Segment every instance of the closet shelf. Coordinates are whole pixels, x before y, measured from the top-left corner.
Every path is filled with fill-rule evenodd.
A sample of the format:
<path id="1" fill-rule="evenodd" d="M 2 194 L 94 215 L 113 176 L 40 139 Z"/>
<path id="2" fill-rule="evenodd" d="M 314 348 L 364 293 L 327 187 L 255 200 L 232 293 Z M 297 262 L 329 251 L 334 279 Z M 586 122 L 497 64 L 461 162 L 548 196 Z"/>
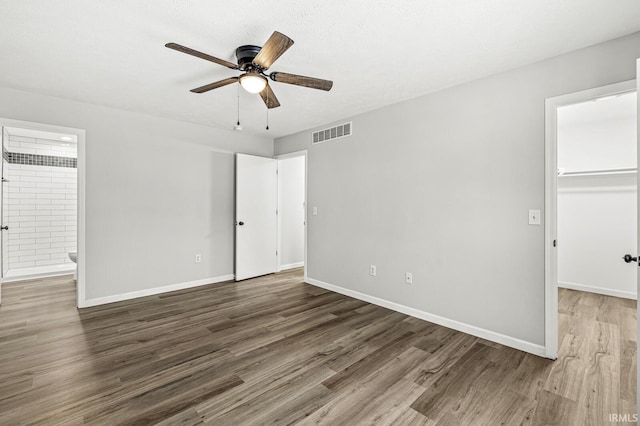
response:
<path id="1" fill-rule="evenodd" d="M 637 168 L 617 168 L 613 169 L 588 170 L 574 171 L 565 171 L 561 169 L 558 170 L 558 177 L 581 176 L 590 176 L 607 175 L 626 174 L 630 174 L 637 173 Z"/>

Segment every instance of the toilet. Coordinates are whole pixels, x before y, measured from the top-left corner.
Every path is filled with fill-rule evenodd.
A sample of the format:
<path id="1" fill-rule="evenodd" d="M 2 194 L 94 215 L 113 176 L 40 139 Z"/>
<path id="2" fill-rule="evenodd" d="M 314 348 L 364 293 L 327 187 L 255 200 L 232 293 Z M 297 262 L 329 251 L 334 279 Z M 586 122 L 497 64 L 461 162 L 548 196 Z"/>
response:
<path id="1" fill-rule="evenodd" d="M 68 255 L 71 261 L 77 264 L 77 252 L 69 252 Z M 73 279 L 76 280 L 77 280 L 77 265 L 76 268 L 74 272 L 74 275 Z"/>

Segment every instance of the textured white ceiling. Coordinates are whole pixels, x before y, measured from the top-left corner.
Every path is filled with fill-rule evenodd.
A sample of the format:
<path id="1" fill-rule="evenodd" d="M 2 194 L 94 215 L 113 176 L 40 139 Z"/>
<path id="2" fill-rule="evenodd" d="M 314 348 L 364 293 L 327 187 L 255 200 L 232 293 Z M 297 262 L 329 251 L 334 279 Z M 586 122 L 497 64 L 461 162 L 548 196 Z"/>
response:
<path id="1" fill-rule="evenodd" d="M 246 132 L 278 137 L 556 55 L 640 30 L 640 0 L 482 0 L 349 0 L 304 1 L 296 0 L 259 1 L 163 0 L 0 0 L 0 56 L 2 60 L 1 85 L 228 129 L 236 124 L 236 84 L 198 95 L 188 90 L 238 73 L 221 66 L 164 48 L 166 42 L 175 42 L 235 62 L 234 49 L 241 44 L 262 44 L 275 29 L 291 37 L 296 43 L 270 69 L 334 80 L 333 91 L 325 92 L 277 83 L 272 84 L 282 106 L 270 112 L 270 131 L 265 131 L 266 109 L 259 96 L 240 91 L 241 121 Z"/>

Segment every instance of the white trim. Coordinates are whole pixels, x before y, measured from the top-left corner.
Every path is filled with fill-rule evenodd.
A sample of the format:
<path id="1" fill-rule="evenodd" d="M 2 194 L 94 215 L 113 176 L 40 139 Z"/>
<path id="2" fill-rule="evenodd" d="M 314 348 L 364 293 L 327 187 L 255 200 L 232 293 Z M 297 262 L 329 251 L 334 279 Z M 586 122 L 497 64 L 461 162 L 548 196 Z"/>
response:
<path id="1" fill-rule="evenodd" d="M 635 79 L 618 83 L 545 99 L 545 218 L 544 222 L 545 230 L 545 346 L 545 357 L 553 359 L 557 358 L 558 340 L 558 304 L 557 295 L 558 291 L 557 272 L 557 251 L 553 245 L 553 241 L 557 239 L 557 178 L 557 108 L 563 106 L 579 103 L 606 96 L 629 92 L 636 89 Z"/>
<path id="2" fill-rule="evenodd" d="M 440 316 L 422 311 L 417 309 L 348 289 L 311 278 L 307 278 L 305 282 L 325 289 L 351 297 L 408 315 L 417 318 L 465 333 L 520 350 L 542 357 L 546 356 L 545 349 L 543 346 L 512 337 L 499 333 Z"/>
<path id="3" fill-rule="evenodd" d="M 308 198 L 308 181 L 309 183 L 308 174 L 308 155 L 306 150 L 304 150 L 305 164 L 305 208 L 304 215 L 305 219 L 304 238 L 304 255 L 303 280 L 306 280 L 308 276 L 308 268 L 307 270 L 308 260 L 307 258 L 308 254 Z"/>
<path id="4" fill-rule="evenodd" d="M 630 185 L 628 186 L 608 186 L 590 187 L 580 188 L 576 187 L 558 188 L 557 193 L 593 193 L 606 192 L 608 193 L 615 192 L 619 193 L 624 192 L 637 192 L 637 185 Z"/>
<path id="5" fill-rule="evenodd" d="M 23 268 L 16 270 L 9 270 L 7 274 L 2 279 L 3 283 L 13 282 L 59 276 L 72 275 L 76 272 L 76 265 L 73 263 L 67 264 L 37 267 Z M 11 275 L 17 271 L 23 273 L 28 271 L 28 273 L 21 275 Z"/>
<path id="6" fill-rule="evenodd" d="M 305 160 L 305 190 L 304 213 L 305 226 L 304 229 L 304 260 L 301 265 L 296 266 L 292 266 L 292 268 L 302 266 L 304 266 L 303 275 L 305 282 L 307 278 L 307 269 L 308 261 L 307 263 L 308 229 L 308 154 L 307 149 L 293 152 L 278 155 L 273 158 L 279 160 L 303 156 Z M 280 266 L 281 241 L 280 228 L 278 225 L 277 238 L 278 255 L 277 259 L 278 271 L 285 270 L 287 265 Z M 280 197 L 278 193 L 278 209 L 280 212 Z M 279 216 L 278 221 L 279 223 Z"/>
<path id="7" fill-rule="evenodd" d="M 187 282 L 174 284 L 126 293 L 85 300 L 83 304 L 78 308 L 83 308 L 95 306 L 122 301 L 148 296 L 196 287 L 228 281 L 232 281 L 234 278 L 234 274 L 228 274 L 223 276 L 208 278 Z"/>
<path id="8" fill-rule="evenodd" d="M 296 262 L 298 263 L 294 263 L 285 265 L 279 265 L 278 272 L 282 271 L 297 268 L 304 266 L 304 262 Z"/>
<path id="9" fill-rule="evenodd" d="M 78 136 L 77 168 L 78 190 L 78 203 L 77 201 L 78 220 L 76 273 L 77 289 L 77 306 L 79 307 L 86 301 L 86 243 L 85 239 L 86 213 L 85 197 L 86 191 L 86 135 L 84 129 Z"/>
<path id="10" fill-rule="evenodd" d="M 557 286 L 557 252 L 553 242 L 557 237 L 557 220 L 556 216 L 557 208 L 557 152 L 556 148 L 557 116 L 557 106 L 549 99 L 545 99 L 545 205 L 544 223 L 545 243 L 544 247 L 545 259 L 545 291 L 544 295 L 545 305 L 545 356 L 551 359 L 557 359 L 558 343 L 558 309 Z"/>
<path id="11" fill-rule="evenodd" d="M 0 127 L 16 127 L 26 129 L 68 134 L 77 136 L 78 149 L 77 154 L 77 170 L 78 188 L 77 209 L 78 213 L 77 242 L 78 261 L 77 262 L 77 306 L 79 307 L 84 303 L 85 295 L 85 222 L 85 198 L 86 158 L 85 150 L 86 138 L 86 131 L 82 129 L 18 120 L 0 118 Z"/>
<path id="12" fill-rule="evenodd" d="M 2 283 L 5 282 L 4 275 L 5 271 L 4 258 L 8 259 L 8 255 L 5 255 L 4 250 L 5 246 L 8 248 L 8 243 L 5 245 L 4 242 L 5 235 L 0 232 L 0 255 L 3 259 L 0 259 L 0 306 L 2 301 Z M 0 225 L 4 225 L 4 206 L 3 204 L 5 189 L 3 184 L 0 193 Z M 5 143 L 5 133 L 8 137 L 8 133 L 4 126 L 0 125 L 0 131 L 2 131 L 2 135 L 0 137 L 0 143 L 2 146 L 3 153 L 4 155 Z M 2 177 L 4 180 L 5 172 L 5 166 L 4 163 L 5 161 L 3 157 L 1 168 L 2 173 Z M 8 264 L 6 269 L 8 272 Z"/>
<path id="13" fill-rule="evenodd" d="M 562 288 L 593 293 L 622 298 L 637 300 L 637 294 L 633 292 L 626 291 L 600 287 L 576 283 L 573 283 L 558 281 L 558 287 Z"/>
<path id="14" fill-rule="evenodd" d="M 307 150 L 299 150 L 301 151 L 297 151 L 278 155 L 273 158 L 281 160 L 293 158 L 307 155 Z"/>
<path id="15" fill-rule="evenodd" d="M 637 97 L 636 120 L 636 148 L 640 147 L 640 98 Z M 636 413 L 640 413 L 640 369 L 637 369 L 636 382 Z M 638 350 L 638 343 L 640 343 L 640 316 L 638 316 L 637 323 L 637 330 L 636 363 L 637 366 L 640 361 L 640 351 Z M 636 75 L 637 81 L 640 81 L 640 59 L 636 59 Z M 636 165 L 640 164 L 640 149 L 636 149 L 637 153 L 636 158 Z M 636 232 L 640 234 L 640 216 L 637 215 L 637 228 Z M 640 276 L 637 276 L 637 292 L 640 293 Z M 636 204 L 637 211 L 640 211 L 640 198 L 636 196 L 637 203 Z M 637 183 L 640 184 L 640 173 L 637 176 Z M 638 238 L 637 244 L 640 244 L 640 238 Z M 635 248 L 640 249 L 640 246 Z M 636 186 L 640 187 L 640 185 Z"/>

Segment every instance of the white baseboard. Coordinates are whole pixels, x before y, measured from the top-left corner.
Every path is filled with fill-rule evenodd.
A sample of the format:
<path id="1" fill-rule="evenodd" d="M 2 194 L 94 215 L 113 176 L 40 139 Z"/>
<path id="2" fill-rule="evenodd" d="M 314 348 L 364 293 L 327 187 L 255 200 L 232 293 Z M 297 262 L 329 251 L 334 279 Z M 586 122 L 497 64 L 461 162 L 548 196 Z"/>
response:
<path id="1" fill-rule="evenodd" d="M 3 283 L 7 283 L 26 280 L 55 277 L 59 276 L 72 275 L 74 274 L 75 268 L 69 270 L 50 271 L 48 272 L 28 274 L 20 276 L 6 276 L 0 280 Z"/>
<path id="2" fill-rule="evenodd" d="M 327 283 L 311 278 L 307 278 L 305 282 L 322 288 L 396 311 L 414 317 L 449 328 L 507 346 L 542 357 L 546 357 L 546 351 L 544 346 L 525 341 L 499 333 L 481 328 L 437 315 L 428 313 L 420 310 L 372 296 L 362 293 Z"/>
<path id="3" fill-rule="evenodd" d="M 290 269 L 292 269 L 304 266 L 304 261 L 301 261 L 303 262 L 299 262 L 285 265 L 280 265 L 278 269 L 279 272 L 282 271 Z"/>
<path id="4" fill-rule="evenodd" d="M 637 293 L 620 290 L 599 287 L 581 284 L 565 282 L 558 281 L 558 287 L 563 288 L 587 292 L 595 293 L 604 295 L 617 297 L 629 299 L 637 300 Z"/>
<path id="5" fill-rule="evenodd" d="M 79 304 L 79 308 L 84 308 L 127 300 L 153 295 L 190 288 L 227 281 L 235 279 L 233 274 L 187 282 L 174 284 L 142 290 L 109 296 L 85 300 L 84 302 Z"/>

